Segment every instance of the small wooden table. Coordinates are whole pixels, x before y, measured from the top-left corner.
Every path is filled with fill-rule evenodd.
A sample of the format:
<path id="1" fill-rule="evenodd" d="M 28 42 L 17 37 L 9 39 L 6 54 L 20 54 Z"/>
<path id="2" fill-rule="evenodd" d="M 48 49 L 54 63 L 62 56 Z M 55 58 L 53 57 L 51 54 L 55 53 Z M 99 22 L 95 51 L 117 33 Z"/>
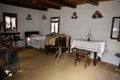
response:
<path id="1" fill-rule="evenodd" d="M 71 45 L 71 49 L 74 48 L 86 50 L 93 52 L 94 52 L 94 54 L 93 65 L 96 66 L 97 59 L 97 55 L 99 58 L 99 60 L 104 52 L 105 46 L 105 42 L 103 41 L 89 41 L 85 40 L 87 41 L 83 40 L 73 40 L 72 44 Z"/>

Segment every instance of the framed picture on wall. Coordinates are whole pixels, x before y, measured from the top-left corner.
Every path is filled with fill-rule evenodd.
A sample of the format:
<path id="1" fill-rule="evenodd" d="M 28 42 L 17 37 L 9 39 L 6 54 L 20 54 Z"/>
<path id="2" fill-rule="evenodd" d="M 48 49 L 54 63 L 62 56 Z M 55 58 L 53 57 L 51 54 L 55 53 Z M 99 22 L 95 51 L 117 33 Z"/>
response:
<path id="1" fill-rule="evenodd" d="M 112 21 L 111 32 L 111 39 L 118 39 L 119 32 L 120 28 L 120 17 L 113 17 Z"/>

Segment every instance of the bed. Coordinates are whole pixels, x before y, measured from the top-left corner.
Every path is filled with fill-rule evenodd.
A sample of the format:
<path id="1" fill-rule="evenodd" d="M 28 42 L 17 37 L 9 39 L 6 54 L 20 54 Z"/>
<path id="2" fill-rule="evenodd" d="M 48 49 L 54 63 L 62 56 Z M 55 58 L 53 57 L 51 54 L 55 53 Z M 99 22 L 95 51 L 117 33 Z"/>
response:
<path id="1" fill-rule="evenodd" d="M 45 48 L 44 39 L 45 41 L 45 36 L 40 35 L 39 32 L 40 31 L 29 31 L 25 32 L 26 46 L 27 48 L 28 46 L 39 49 L 44 49 Z"/>

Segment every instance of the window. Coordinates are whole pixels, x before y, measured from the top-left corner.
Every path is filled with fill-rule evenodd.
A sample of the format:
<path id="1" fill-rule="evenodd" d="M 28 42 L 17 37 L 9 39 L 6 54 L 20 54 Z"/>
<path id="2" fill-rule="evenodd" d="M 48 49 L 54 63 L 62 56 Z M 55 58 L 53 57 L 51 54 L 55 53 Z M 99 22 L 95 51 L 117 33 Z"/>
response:
<path id="1" fill-rule="evenodd" d="M 60 17 L 51 17 L 50 28 L 50 33 L 59 33 L 60 23 Z"/>
<path id="2" fill-rule="evenodd" d="M 5 28 L 6 31 L 17 31 L 17 14 L 7 13 L 3 13 L 3 17 L 5 24 L 6 27 Z"/>

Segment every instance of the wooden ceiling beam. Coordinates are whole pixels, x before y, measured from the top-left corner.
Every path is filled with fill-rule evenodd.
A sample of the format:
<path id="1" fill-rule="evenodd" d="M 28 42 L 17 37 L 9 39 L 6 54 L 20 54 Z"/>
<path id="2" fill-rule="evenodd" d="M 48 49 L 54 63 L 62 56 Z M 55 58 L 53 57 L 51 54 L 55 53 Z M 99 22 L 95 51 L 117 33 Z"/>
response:
<path id="1" fill-rule="evenodd" d="M 99 2 L 104 1 L 111 1 L 109 0 L 0 0 L 0 3 L 4 3 L 5 4 L 17 6 L 22 7 L 35 9 L 40 10 L 47 11 L 48 8 L 61 9 L 61 7 L 67 6 L 72 8 L 76 8 L 78 6 L 76 5 L 88 3 L 93 5 L 98 6 L 99 4 Z"/>
<path id="2" fill-rule="evenodd" d="M 54 2 L 54 3 L 61 4 L 65 6 L 71 7 L 72 8 L 76 8 L 76 5 L 73 4 L 64 0 L 48 0 Z"/>
<path id="3" fill-rule="evenodd" d="M 97 6 L 99 5 L 99 1 L 97 0 L 85 0 L 86 2 L 91 4 Z"/>
<path id="4" fill-rule="evenodd" d="M 48 8 L 61 9 L 61 7 L 54 5 L 43 2 L 38 3 L 40 2 L 37 3 L 37 4 Z"/>
<path id="5" fill-rule="evenodd" d="M 45 11 L 47 11 L 47 8 L 42 7 L 38 6 L 40 7 L 36 6 L 38 7 L 35 6 L 27 5 L 21 3 L 13 2 L 12 2 L 8 0 L 1 0 L 3 1 L 0 0 L 0 3 L 11 5 L 16 6 L 28 8 L 40 10 Z"/>

